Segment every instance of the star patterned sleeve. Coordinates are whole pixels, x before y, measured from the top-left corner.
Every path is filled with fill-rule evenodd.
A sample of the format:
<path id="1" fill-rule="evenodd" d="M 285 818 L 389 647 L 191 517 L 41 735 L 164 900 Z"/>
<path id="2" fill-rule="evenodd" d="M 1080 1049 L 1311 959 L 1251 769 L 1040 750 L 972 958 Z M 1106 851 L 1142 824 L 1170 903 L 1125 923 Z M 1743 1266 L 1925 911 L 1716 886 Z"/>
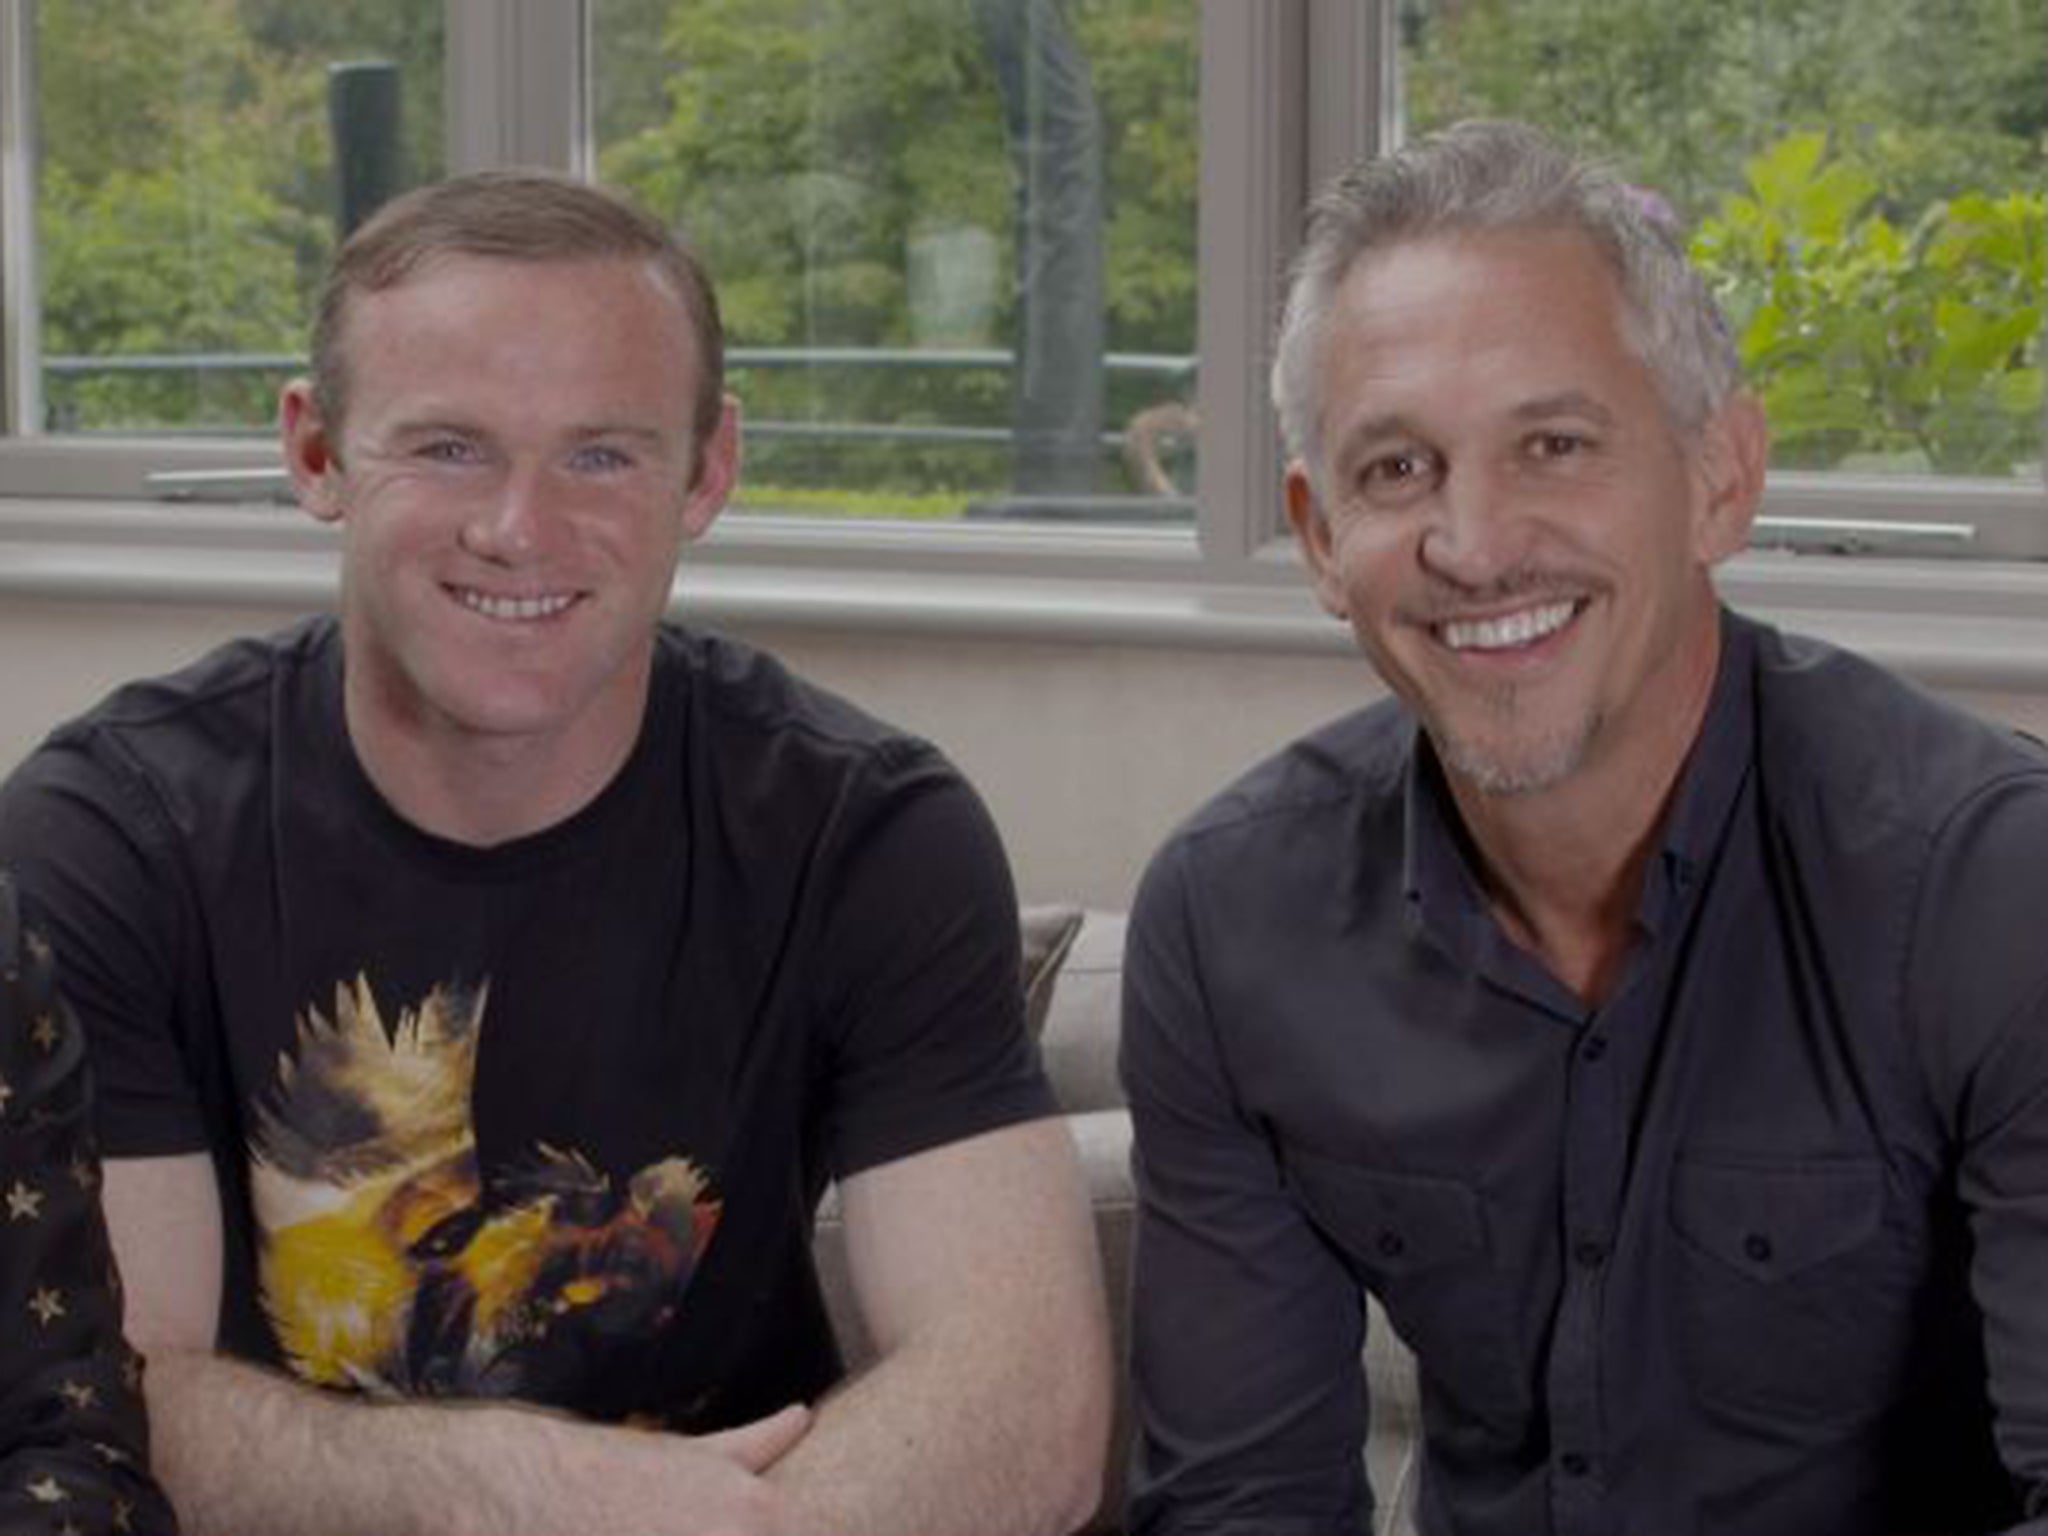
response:
<path id="1" fill-rule="evenodd" d="M 87 1072 L 82 1032 L 56 990 L 49 946 L 24 922 L 13 882 L 0 872 L 0 1517 L 8 1536 L 116 1533 L 157 1536 L 177 1531 L 173 1513 L 148 1473 L 141 1359 L 122 1337 L 119 1288 L 98 1199 L 98 1167 L 90 1136 Z"/>

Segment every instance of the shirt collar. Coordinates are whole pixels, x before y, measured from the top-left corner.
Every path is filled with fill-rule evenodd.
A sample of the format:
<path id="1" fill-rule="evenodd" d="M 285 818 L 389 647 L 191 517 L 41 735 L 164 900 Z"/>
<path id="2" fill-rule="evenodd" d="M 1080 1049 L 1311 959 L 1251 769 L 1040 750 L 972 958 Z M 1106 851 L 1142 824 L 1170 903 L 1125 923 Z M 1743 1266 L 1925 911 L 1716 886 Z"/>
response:
<path id="1" fill-rule="evenodd" d="M 1647 932 L 1657 934 L 1676 902 L 1701 883 L 1723 843 L 1731 814 L 1753 758 L 1755 721 L 1753 710 L 1756 626 L 1724 608 L 1721 612 L 1721 648 L 1715 684 L 1702 725 L 1673 794 L 1667 815 L 1657 868 L 1646 882 L 1638 917 Z"/>

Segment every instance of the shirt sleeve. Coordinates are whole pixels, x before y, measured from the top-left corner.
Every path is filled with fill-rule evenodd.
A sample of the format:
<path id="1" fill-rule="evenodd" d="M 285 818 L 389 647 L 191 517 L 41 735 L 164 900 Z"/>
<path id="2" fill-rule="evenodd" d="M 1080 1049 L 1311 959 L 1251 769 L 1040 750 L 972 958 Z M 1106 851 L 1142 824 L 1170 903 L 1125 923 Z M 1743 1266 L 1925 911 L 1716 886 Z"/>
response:
<path id="1" fill-rule="evenodd" d="M 829 1029 L 825 1140 L 836 1177 L 1001 1126 L 1054 1113 L 1057 1107 L 1025 1029 L 1017 904 L 1000 838 L 976 794 L 936 753 L 917 748 L 909 762 L 894 762 L 861 808 L 847 814 L 838 861 L 818 885 L 830 907 L 821 951 Z"/>
<path id="2" fill-rule="evenodd" d="M 2048 1532 L 2048 1266 L 2048 952 L 2042 915 L 2048 912 L 2048 772 L 2015 776 L 1982 791 L 1940 832 L 1917 905 L 1906 1000 L 1957 1156 L 1957 1184 L 1972 1234 L 1971 1286 L 1981 1312 L 1997 1449 L 2020 1494 L 2029 1522 L 2016 1530 Z"/>
<path id="3" fill-rule="evenodd" d="M 96 1093 L 95 1123 L 101 1151 L 112 1157 L 165 1155 L 206 1149 L 209 1143 L 195 1080 L 177 1030 L 184 995 L 207 990 L 204 964 L 194 965 L 189 883 L 175 855 L 164 812 L 142 780 L 75 740 L 39 749 L 0 789 L 0 864 L 10 866 L 57 955 L 68 1003 L 78 1014 L 90 1042 Z"/>
<path id="4" fill-rule="evenodd" d="M 1371 1502 L 1361 1462 L 1367 1407 L 1360 1352 L 1366 1327 L 1362 1293 L 1340 1261 L 1324 1246 L 1287 1189 L 1268 1138 L 1240 1108 L 1202 983 L 1201 946 L 1229 938 L 1202 930 L 1182 845 L 1170 845 L 1149 871 L 1135 903 L 1127 944 L 1121 1068 L 1134 1122 L 1134 1171 L 1138 1197 L 1132 1288 L 1133 1374 L 1138 1431 L 1132 1471 L 1132 1530 L 1142 1533 L 1202 1532 L 1204 1536 L 1323 1536 L 1368 1530 Z"/>
<path id="5" fill-rule="evenodd" d="M 81 1030 L 54 988 L 48 942 L 22 924 L 12 881 L 0 874 L 0 1197 L 7 1240 L 0 1247 L 0 1528 L 10 1532 L 131 1532 L 138 1536 L 168 1536 L 177 1529 L 170 1508 L 148 1474 L 140 1360 L 122 1338 L 118 1283 L 97 1198 L 97 1167 L 90 1133 L 87 1070 Z"/>

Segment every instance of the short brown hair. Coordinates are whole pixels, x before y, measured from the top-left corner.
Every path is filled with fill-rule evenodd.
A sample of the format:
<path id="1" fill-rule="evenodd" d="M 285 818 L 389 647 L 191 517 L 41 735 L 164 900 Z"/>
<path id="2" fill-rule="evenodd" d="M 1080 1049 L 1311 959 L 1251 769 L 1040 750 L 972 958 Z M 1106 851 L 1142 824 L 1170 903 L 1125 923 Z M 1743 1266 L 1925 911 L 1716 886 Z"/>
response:
<path id="1" fill-rule="evenodd" d="M 347 382 L 342 333 L 351 296 L 394 288 L 430 260 L 449 254 L 534 262 L 608 257 L 645 259 L 673 287 L 686 312 L 697 345 L 697 393 L 693 408 L 694 440 L 701 445 L 716 429 L 722 410 L 724 359 L 723 329 L 712 281 L 698 258 L 681 239 L 644 210 L 616 192 L 553 172 L 494 170 L 455 177 L 412 190 L 385 205 L 344 243 L 334 260 L 321 294 L 313 336 L 311 361 L 314 398 L 331 430 L 339 428 L 346 402 Z"/>

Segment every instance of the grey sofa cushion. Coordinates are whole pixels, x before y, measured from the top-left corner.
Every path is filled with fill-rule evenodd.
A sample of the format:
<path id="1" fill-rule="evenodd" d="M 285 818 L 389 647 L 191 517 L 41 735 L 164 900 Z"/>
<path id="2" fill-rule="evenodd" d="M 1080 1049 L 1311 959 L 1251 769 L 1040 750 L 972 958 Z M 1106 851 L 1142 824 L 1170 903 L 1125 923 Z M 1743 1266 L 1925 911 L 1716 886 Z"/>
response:
<path id="1" fill-rule="evenodd" d="M 1057 1098 L 1070 1114 L 1124 1107 L 1116 1065 L 1121 999 L 1121 973 L 1126 924 L 1123 914 L 1089 911 L 1051 979 L 1050 1005 L 1040 1037 L 1041 1056 Z"/>
<path id="2" fill-rule="evenodd" d="M 1050 1005 L 1057 974 L 1083 924 L 1084 910 L 1072 905 L 1045 905 L 1024 908 L 1020 915 L 1022 975 L 1027 1030 L 1035 1040 L 1041 1035 Z"/>

